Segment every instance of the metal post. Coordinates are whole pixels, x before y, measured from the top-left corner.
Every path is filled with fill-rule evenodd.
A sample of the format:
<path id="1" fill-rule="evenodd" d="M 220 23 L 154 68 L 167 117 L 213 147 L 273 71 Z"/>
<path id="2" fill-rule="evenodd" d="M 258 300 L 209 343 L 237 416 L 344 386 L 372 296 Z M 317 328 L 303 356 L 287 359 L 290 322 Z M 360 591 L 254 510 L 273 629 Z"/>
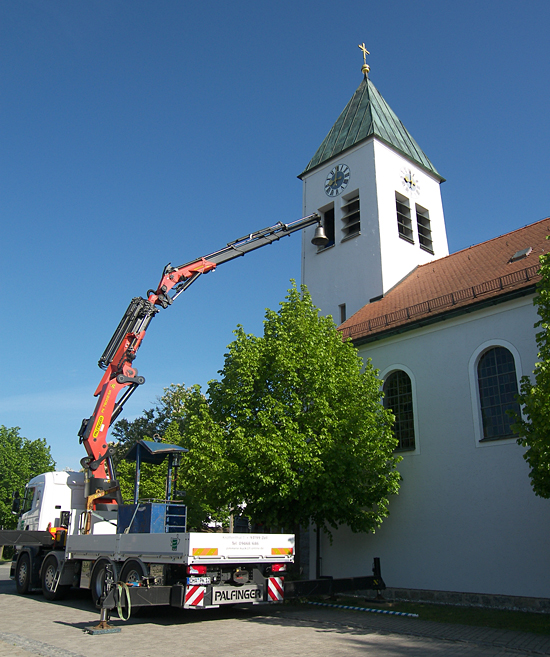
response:
<path id="1" fill-rule="evenodd" d="M 166 481 L 166 487 L 165 496 L 167 503 L 171 498 L 172 482 L 173 454 L 169 454 L 168 461 L 168 467 Z"/>
<path id="2" fill-rule="evenodd" d="M 316 579 L 320 579 L 321 575 L 321 565 L 320 542 L 320 526 L 318 523 L 316 526 Z"/>
<path id="3" fill-rule="evenodd" d="M 140 477 L 141 453 L 141 445 L 138 443 L 136 446 L 136 471 L 135 475 L 134 498 L 134 504 L 138 504 L 139 495 Z"/>

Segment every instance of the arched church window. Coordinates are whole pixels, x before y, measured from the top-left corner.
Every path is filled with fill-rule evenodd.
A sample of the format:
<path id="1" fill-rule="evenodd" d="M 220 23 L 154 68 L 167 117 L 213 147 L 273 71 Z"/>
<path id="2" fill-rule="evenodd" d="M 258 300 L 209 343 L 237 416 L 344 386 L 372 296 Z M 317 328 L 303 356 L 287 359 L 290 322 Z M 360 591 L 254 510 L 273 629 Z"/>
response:
<path id="1" fill-rule="evenodd" d="M 483 431 L 483 440 L 487 441 L 514 437 L 511 425 L 515 421 L 505 412 L 512 409 L 519 414 L 520 410 L 516 397 L 518 390 L 515 363 L 512 353 L 504 347 L 494 347 L 485 352 L 478 362 L 477 371 Z"/>
<path id="2" fill-rule="evenodd" d="M 389 375 L 386 379 L 383 387 L 384 395 L 384 406 L 392 411 L 395 416 L 394 434 L 399 441 L 397 450 L 415 450 L 415 444 L 413 402 L 412 387 L 411 380 L 407 373 L 401 370 L 396 370 Z"/>

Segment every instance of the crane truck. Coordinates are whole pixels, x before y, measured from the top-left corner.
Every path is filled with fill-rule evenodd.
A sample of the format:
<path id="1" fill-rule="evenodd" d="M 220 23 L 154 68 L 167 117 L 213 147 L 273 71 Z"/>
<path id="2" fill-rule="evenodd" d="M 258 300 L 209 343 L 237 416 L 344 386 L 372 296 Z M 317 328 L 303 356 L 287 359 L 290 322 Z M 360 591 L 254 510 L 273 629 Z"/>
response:
<path id="1" fill-rule="evenodd" d="M 294 536 L 290 534 L 187 532 L 186 507 L 174 493 L 175 474 L 186 451 L 184 447 L 140 439 L 125 457 L 137 463 L 133 503 L 122 501 L 113 460 L 113 449 L 107 439 L 108 431 L 130 397 L 145 380 L 134 366 L 136 355 L 151 321 L 160 309 L 165 309 L 201 275 L 212 271 L 218 266 L 314 224 L 318 224 L 313 243 L 319 245 L 326 242 L 319 215 L 313 214 L 288 224 L 279 223 L 231 242 L 220 250 L 177 267 L 165 266 L 158 287 L 148 290 L 146 297 L 133 298 L 99 361 L 103 374 L 94 394 L 97 400 L 92 416 L 82 421 L 78 436 L 86 451 L 81 472 L 51 472 L 39 475 L 27 484 L 24 499 L 14 498 L 14 511 L 20 516 L 17 530 L 0 531 L 0 544 L 16 546 L 10 573 L 20 594 L 40 589 L 48 600 L 58 600 L 72 587 L 89 589 L 96 604 L 100 607 L 114 581 L 124 586 L 128 607 L 164 605 L 193 609 L 218 607 L 225 604 L 261 604 L 281 602 L 284 595 L 284 573 L 294 557 Z M 159 464 L 166 461 L 167 465 L 165 500 L 144 501 L 139 494 L 141 463 Z"/>

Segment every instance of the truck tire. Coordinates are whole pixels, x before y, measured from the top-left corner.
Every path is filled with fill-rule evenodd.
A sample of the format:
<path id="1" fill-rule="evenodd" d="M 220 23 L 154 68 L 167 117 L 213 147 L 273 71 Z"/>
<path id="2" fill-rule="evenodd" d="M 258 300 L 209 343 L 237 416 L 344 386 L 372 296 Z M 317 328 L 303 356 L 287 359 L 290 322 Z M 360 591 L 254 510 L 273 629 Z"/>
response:
<path id="1" fill-rule="evenodd" d="M 22 552 L 17 561 L 15 572 L 16 591 L 21 595 L 29 594 L 31 577 L 31 562 L 29 554 L 26 552 Z"/>
<path id="2" fill-rule="evenodd" d="M 53 588 L 55 580 L 55 576 L 58 569 L 58 561 L 54 555 L 50 554 L 45 559 L 42 565 L 41 572 L 41 581 L 43 594 L 46 599 L 52 601 L 60 600 L 65 597 L 71 586 L 66 585 L 58 585 L 55 591 Z"/>
<path id="3" fill-rule="evenodd" d="M 106 558 L 100 558 L 95 563 L 93 567 L 90 582 L 90 589 L 93 601 L 97 608 L 100 606 L 100 601 L 104 586 L 106 571 L 106 566 L 109 565 L 112 567 L 115 584 L 118 578 L 118 570 L 115 563 Z"/>
<path id="4" fill-rule="evenodd" d="M 131 584 L 140 582 L 143 577 L 149 575 L 146 567 L 139 559 L 129 559 L 124 564 L 121 572 L 120 581 Z"/>
<path id="5" fill-rule="evenodd" d="M 147 567 L 138 559 L 129 559 L 124 564 L 121 571 L 120 581 L 129 584 L 139 583 L 143 577 L 148 575 Z M 144 615 L 146 613 L 147 607 L 132 607 L 131 611 L 131 615 L 133 618 Z"/>

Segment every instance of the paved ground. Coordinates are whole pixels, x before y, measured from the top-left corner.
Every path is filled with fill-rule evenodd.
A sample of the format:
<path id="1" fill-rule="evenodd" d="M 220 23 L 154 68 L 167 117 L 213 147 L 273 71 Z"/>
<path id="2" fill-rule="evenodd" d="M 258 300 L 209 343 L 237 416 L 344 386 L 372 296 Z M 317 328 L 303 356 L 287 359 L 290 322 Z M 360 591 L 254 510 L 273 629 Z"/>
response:
<path id="1" fill-rule="evenodd" d="M 16 595 L 14 583 L 9 580 L 9 566 L 0 566 L 0 657 L 28 657 L 38 655 L 49 657 L 108 657 L 111 653 L 121 657 L 158 657 L 164 653 L 168 655 L 218 656 L 307 657 L 326 655 L 333 657 L 363 656 L 380 657 L 432 657 L 443 655 L 450 657 L 508 657 L 538 654 L 550 655 L 550 637 L 521 633 L 443 624 L 413 619 L 318 607 L 281 607 L 257 608 L 247 611 L 232 609 L 190 612 L 158 608 L 143 618 L 131 619 L 128 623 L 114 622 L 123 628 L 120 634 L 94 636 L 85 633 L 85 628 L 98 622 L 98 615 L 84 592 L 76 592 L 64 603 L 49 603 L 39 594 L 22 597 Z"/>

